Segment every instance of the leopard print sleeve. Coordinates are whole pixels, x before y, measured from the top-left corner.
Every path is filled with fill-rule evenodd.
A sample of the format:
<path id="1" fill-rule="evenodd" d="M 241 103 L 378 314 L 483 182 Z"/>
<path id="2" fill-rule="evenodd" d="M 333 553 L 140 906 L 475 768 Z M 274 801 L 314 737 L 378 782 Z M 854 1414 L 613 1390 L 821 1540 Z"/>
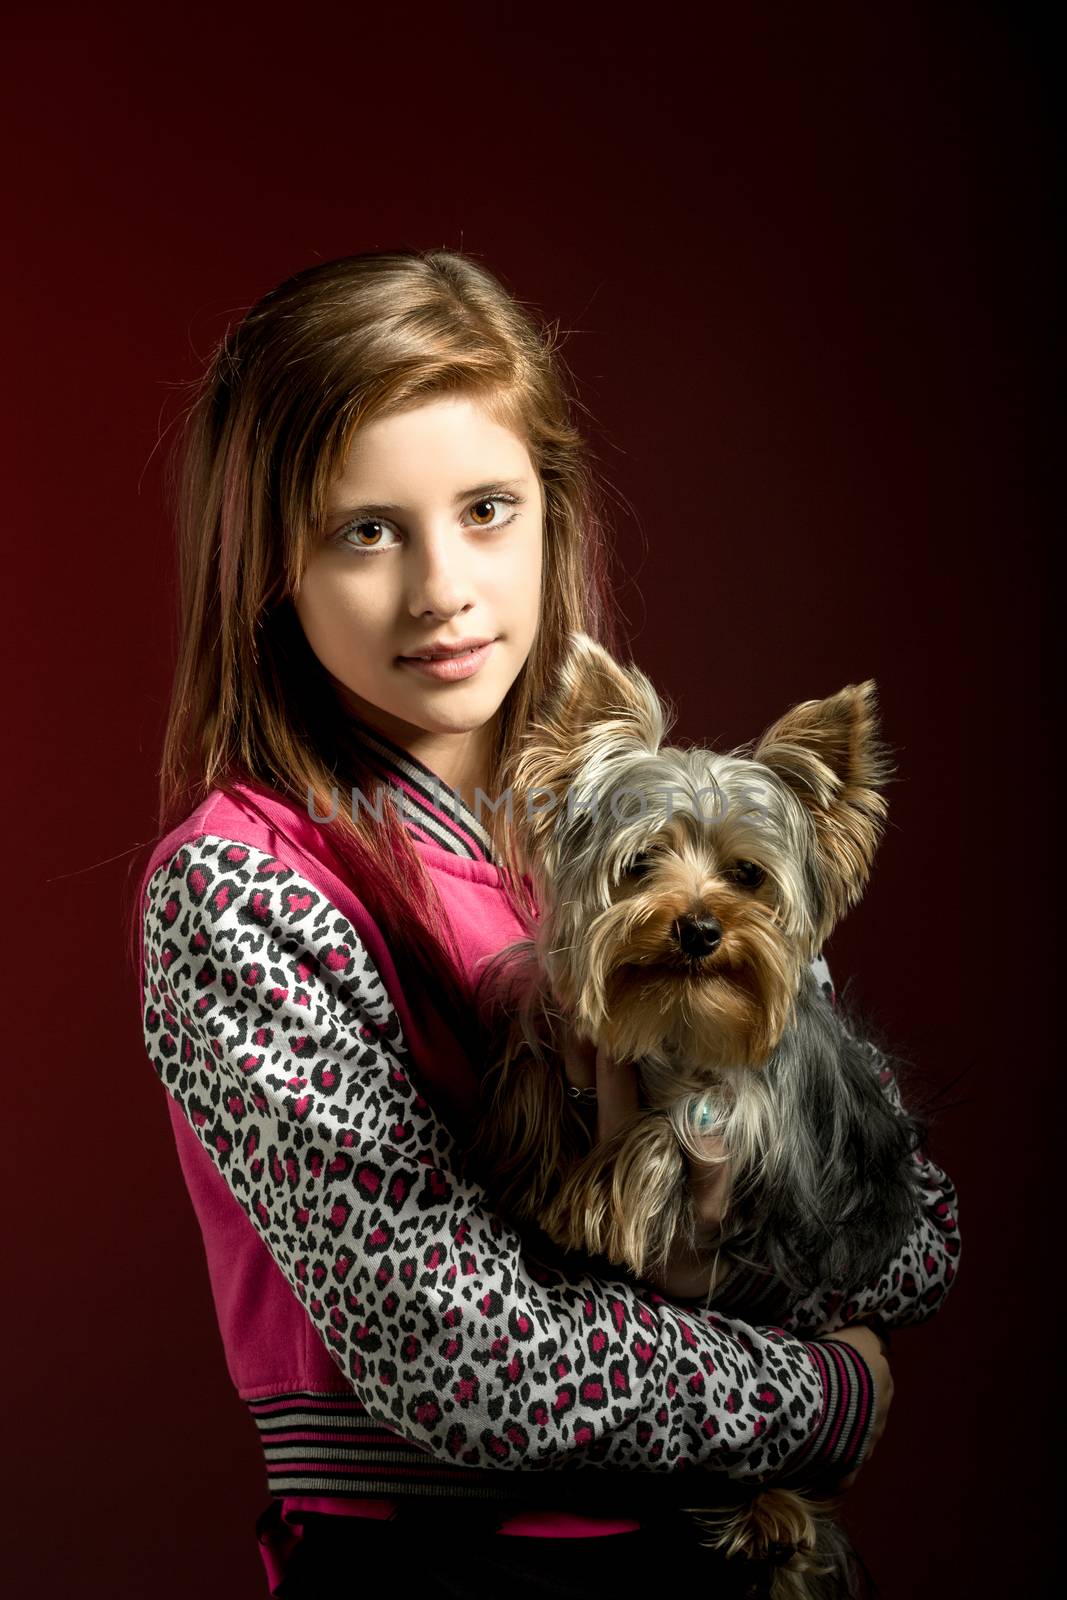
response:
<path id="1" fill-rule="evenodd" d="M 823 1285 L 792 1305 L 778 1321 L 792 1331 L 810 1337 L 819 1332 L 832 1332 L 856 1321 L 875 1317 L 887 1328 L 921 1323 L 932 1317 L 943 1302 L 956 1275 L 961 1250 L 956 1189 L 947 1174 L 919 1147 L 913 1154 L 917 1202 L 915 1226 L 902 1247 L 877 1280 L 847 1298 L 832 1285 Z M 904 1109 L 900 1088 L 890 1062 L 867 1040 L 872 1070 L 889 1102 L 899 1114 Z"/>
<path id="2" fill-rule="evenodd" d="M 443 1459 L 490 1467 L 552 1469 L 576 1464 L 666 1471 L 681 1461 L 755 1481 L 804 1465 L 848 1472 L 862 1456 L 874 1417 L 870 1368 L 848 1345 L 827 1340 L 813 1344 L 722 1316 L 703 1322 L 650 1291 L 525 1260 L 521 1238 L 493 1211 L 485 1192 L 465 1179 L 453 1139 L 419 1092 L 395 1010 L 357 932 L 319 890 L 276 857 L 236 842 L 202 834 L 183 845 L 152 874 L 145 891 L 143 1029 L 149 1059 L 288 1280 L 332 1356 L 374 1418 Z M 324 1280 L 344 1286 L 328 1308 L 313 1287 Z"/>

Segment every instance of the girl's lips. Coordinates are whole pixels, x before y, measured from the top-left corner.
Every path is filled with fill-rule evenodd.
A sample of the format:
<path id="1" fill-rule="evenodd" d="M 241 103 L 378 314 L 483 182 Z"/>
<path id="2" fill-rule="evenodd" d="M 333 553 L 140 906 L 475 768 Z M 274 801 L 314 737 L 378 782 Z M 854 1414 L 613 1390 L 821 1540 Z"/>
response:
<path id="1" fill-rule="evenodd" d="M 495 640 L 464 654 L 430 661 L 412 657 L 398 657 L 399 662 L 424 676 L 444 681 L 457 681 L 468 678 L 477 672 L 489 656 L 495 644 Z"/>

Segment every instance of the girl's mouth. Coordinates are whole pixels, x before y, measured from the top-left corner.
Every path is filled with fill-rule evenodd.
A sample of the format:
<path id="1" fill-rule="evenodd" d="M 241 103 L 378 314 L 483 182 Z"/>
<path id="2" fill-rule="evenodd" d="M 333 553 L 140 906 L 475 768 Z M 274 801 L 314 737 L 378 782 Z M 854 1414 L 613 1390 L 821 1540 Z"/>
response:
<path id="1" fill-rule="evenodd" d="M 416 657 L 397 657 L 399 662 L 424 676 L 443 681 L 457 681 L 468 678 L 477 672 L 488 658 L 496 642 L 494 640 L 462 654 L 430 660 Z"/>

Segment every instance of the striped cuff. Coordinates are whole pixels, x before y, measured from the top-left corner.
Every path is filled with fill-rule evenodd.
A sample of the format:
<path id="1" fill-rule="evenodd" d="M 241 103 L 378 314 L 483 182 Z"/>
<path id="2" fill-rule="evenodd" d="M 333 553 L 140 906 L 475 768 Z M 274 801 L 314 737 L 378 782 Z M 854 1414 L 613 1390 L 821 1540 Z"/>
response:
<path id="1" fill-rule="evenodd" d="M 875 1387 L 871 1369 L 860 1353 L 850 1343 L 830 1338 L 802 1342 L 820 1375 L 824 1396 L 824 1407 L 819 1421 L 811 1437 L 797 1456 L 790 1458 L 789 1473 L 800 1467 L 811 1470 L 833 1467 L 835 1476 L 844 1477 L 860 1464 L 865 1454 L 872 1430 L 875 1412 Z"/>

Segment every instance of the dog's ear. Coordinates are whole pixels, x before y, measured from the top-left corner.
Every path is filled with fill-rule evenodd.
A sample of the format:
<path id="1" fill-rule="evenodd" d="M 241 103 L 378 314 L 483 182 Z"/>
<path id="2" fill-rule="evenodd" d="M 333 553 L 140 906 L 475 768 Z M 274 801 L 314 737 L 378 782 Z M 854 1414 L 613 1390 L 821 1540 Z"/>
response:
<path id="1" fill-rule="evenodd" d="M 837 920 L 860 897 L 867 882 L 888 809 L 880 790 L 893 773 L 887 750 L 879 740 L 876 684 L 872 680 L 847 686 L 827 699 L 800 703 L 766 731 L 755 747 L 754 758 L 772 770 L 804 806 L 814 827 L 819 885 L 815 918 L 817 945 L 822 943 Z"/>
<path id="2" fill-rule="evenodd" d="M 666 711 L 651 681 L 633 664 L 623 668 L 607 650 L 585 632 L 572 631 L 556 684 L 539 720 L 561 746 L 574 746 L 594 729 L 614 727 L 620 736 L 637 741 L 654 753 L 662 741 L 666 727 Z"/>
<path id="3" fill-rule="evenodd" d="M 622 667 L 601 645 L 584 632 L 574 631 L 569 637 L 567 650 L 554 687 L 528 727 L 509 782 L 519 796 L 541 789 L 550 790 L 561 805 L 583 762 L 635 746 L 656 753 L 670 725 L 673 709 L 662 702 L 650 680 L 635 666 Z M 555 824 L 548 809 L 526 820 L 527 833 L 535 840 L 541 828 Z"/>

